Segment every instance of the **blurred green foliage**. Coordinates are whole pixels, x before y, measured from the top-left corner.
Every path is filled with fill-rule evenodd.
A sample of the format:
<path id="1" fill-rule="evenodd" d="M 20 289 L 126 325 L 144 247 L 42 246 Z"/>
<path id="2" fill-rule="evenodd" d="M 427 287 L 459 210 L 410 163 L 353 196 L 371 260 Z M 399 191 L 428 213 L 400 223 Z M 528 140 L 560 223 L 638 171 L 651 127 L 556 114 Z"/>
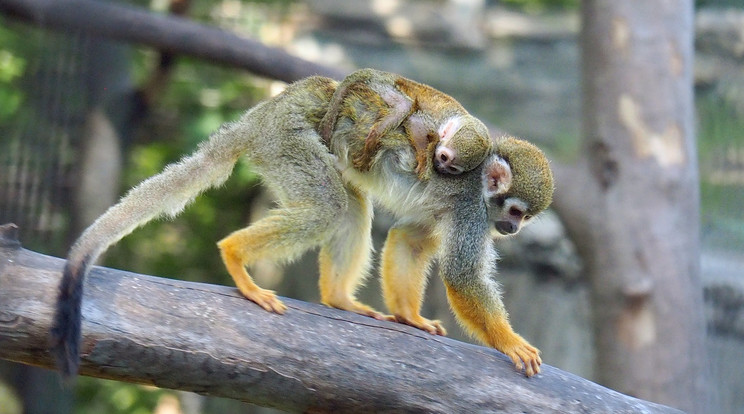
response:
<path id="1" fill-rule="evenodd" d="M 21 403 L 19 398 L 14 391 L 8 386 L 0 381 L 0 414 L 20 414 L 23 412 Z"/>
<path id="2" fill-rule="evenodd" d="M 21 80 L 27 66 L 27 62 L 25 56 L 18 53 L 22 39 L 19 33 L 13 29 L 11 25 L 0 24 L 0 103 L 0 132 L 7 136 L 8 132 L 8 126 L 13 123 L 9 122 L 18 115 L 20 106 L 25 97 L 23 85 Z"/>
<path id="3" fill-rule="evenodd" d="M 81 377 L 76 388 L 78 404 L 76 404 L 75 413 L 82 414 L 117 413 L 138 414 L 148 414 L 154 412 L 159 400 L 162 396 L 172 392 L 154 387 L 150 387 L 114 381 Z"/>
<path id="4" fill-rule="evenodd" d="M 13 54 L 7 50 L 0 50 L 0 100 L 3 104 L 0 107 L 0 122 L 3 122 L 15 114 L 19 107 L 22 99 L 22 92 L 13 81 L 22 75 L 26 64 L 25 60 Z M 8 31 L 0 29 L 0 43 L 4 42 L 6 37 L 3 32 Z"/>

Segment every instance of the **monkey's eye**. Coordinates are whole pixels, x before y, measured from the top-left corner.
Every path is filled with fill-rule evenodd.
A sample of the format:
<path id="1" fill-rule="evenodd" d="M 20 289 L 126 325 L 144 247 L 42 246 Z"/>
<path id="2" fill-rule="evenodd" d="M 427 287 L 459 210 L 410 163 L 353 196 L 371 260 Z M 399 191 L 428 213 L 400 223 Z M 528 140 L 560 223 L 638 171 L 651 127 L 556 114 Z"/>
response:
<path id="1" fill-rule="evenodd" d="M 534 216 L 530 215 L 525 215 L 524 218 L 524 220 L 528 220 L 532 218 Z"/>
<path id="2" fill-rule="evenodd" d="M 449 158 L 446 153 L 442 152 L 439 156 L 440 161 L 444 162 L 445 164 L 449 159 Z"/>

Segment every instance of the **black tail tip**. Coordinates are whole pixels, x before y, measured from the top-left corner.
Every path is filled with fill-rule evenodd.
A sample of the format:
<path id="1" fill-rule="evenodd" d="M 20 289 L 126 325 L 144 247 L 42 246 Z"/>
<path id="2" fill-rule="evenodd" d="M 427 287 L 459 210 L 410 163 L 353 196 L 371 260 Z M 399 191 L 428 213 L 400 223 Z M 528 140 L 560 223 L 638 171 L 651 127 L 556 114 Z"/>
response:
<path id="1" fill-rule="evenodd" d="M 79 367 L 79 338 L 76 338 L 75 329 L 63 326 L 56 326 L 56 322 L 50 332 L 52 345 L 50 351 L 55 359 L 57 368 L 62 378 L 67 380 L 77 375 Z"/>
<path id="2" fill-rule="evenodd" d="M 63 379 L 67 380 L 77 375 L 79 367 L 79 347 L 81 336 L 81 308 L 83 275 L 86 267 L 84 263 L 78 266 L 73 265 L 68 261 L 64 268 L 62 280 L 60 284 L 54 318 L 50 334 L 50 350 L 56 361 L 57 367 Z"/>

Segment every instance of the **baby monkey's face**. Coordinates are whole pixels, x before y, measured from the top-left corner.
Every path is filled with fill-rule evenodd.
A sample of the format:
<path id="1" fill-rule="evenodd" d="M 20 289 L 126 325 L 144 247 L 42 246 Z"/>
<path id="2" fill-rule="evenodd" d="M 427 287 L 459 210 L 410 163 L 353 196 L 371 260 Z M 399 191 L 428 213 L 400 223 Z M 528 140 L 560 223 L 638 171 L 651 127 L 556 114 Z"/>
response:
<path id="1" fill-rule="evenodd" d="M 444 122 L 438 130 L 439 138 L 434 154 L 434 168 L 438 173 L 443 174 L 457 175 L 475 169 L 493 152 L 493 145 L 487 129 L 481 121 L 469 115 L 452 117 Z"/>

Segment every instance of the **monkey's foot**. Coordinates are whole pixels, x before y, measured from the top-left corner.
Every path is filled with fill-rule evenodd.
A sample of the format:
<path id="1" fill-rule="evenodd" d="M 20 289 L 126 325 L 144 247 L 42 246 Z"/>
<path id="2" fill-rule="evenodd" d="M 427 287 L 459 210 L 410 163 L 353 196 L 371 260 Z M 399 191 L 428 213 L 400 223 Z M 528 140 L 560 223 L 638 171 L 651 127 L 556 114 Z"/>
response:
<path id="1" fill-rule="evenodd" d="M 269 312 L 274 312 L 279 314 L 283 314 L 287 308 L 277 297 L 273 291 L 255 287 L 257 288 L 246 291 L 241 290 L 241 293 L 248 299 L 254 302 Z"/>
<path id="2" fill-rule="evenodd" d="M 509 344 L 497 348 L 511 359 L 515 365 L 516 369 L 520 371 L 524 370 L 527 377 L 530 377 L 540 372 L 540 366 L 542 362 L 539 350 L 531 345 L 517 334 L 513 334 L 515 336 Z"/>
<path id="3" fill-rule="evenodd" d="M 412 317 L 405 317 L 396 313 L 395 320 L 399 323 L 406 324 L 425 331 L 431 334 L 444 336 L 448 335 L 446 331 L 439 320 L 430 320 L 423 317 L 419 315 Z"/>
<path id="4" fill-rule="evenodd" d="M 395 321 L 395 317 L 391 315 L 386 315 L 380 312 L 379 312 L 368 306 L 349 298 L 345 298 L 343 299 L 323 300 L 323 303 L 327 306 L 356 313 L 379 320 L 388 321 Z"/>

